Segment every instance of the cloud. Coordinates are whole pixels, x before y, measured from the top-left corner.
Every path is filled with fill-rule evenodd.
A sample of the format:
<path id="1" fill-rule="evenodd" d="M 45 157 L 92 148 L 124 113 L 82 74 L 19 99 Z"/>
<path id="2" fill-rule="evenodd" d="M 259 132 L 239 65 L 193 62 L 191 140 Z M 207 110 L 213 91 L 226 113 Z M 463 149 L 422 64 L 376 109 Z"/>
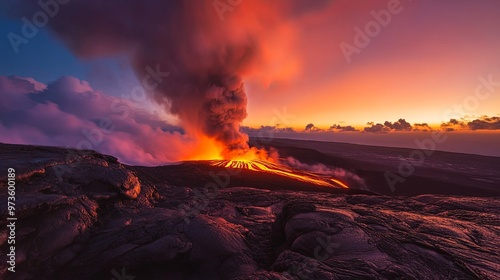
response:
<path id="1" fill-rule="evenodd" d="M 365 127 L 363 130 L 364 132 L 373 133 L 386 133 L 390 131 L 390 129 L 384 125 L 379 123 L 375 124 L 373 122 L 369 122 L 368 125 L 370 125 L 369 127 Z"/>
<path id="2" fill-rule="evenodd" d="M 45 85 L 30 78 L 0 76 L 0 142 L 45 145 L 97 150 L 102 153 L 114 155 L 122 162 L 131 164 L 154 165 L 187 159 L 195 159 L 216 148 L 209 145 L 203 137 L 192 137 L 185 134 L 181 128 L 167 123 L 155 115 L 148 113 L 138 104 L 131 100 L 107 95 L 94 89 L 86 82 L 73 77 L 63 77 L 54 82 Z"/>
<path id="3" fill-rule="evenodd" d="M 310 123 L 306 125 L 305 130 L 305 131 L 310 132 L 317 132 L 322 131 L 322 130 L 316 127 L 313 123 Z"/>
<path id="4" fill-rule="evenodd" d="M 466 129 L 467 127 L 464 121 L 460 121 L 456 119 L 451 119 L 447 122 L 442 122 L 442 124 L 440 126 L 442 130 L 447 131 L 453 131 L 457 130 Z"/>
<path id="5" fill-rule="evenodd" d="M 348 125 L 347 126 L 343 126 L 335 124 L 329 128 L 329 131 L 340 132 L 351 132 L 360 131 L 358 130 L 352 126 Z"/>
<path id="6" fill-rule="evenodd" d="M 479 119 L 476 119 L 471 121 L 467 123 L 468 128 L 471 130 L 496 130 L 500 129 L 500 117 L 495 116 L 491 117 L 484 116 Z"/>
<path id="7" fill-rule="evenodd" d="M 426 123 L 416 123 L 414 124 L 413 125 L 413 131 L 418 132 L 418 131 L 425 132 L 432 131 L 432 128 Z"/>
<path id="8" fill-rule="evenodd" d="M 384 125 L 392 130 L 397 131 L 411 131 L 412 129 L 412 127 L 410 123 L 409 123 L 404 119 L 400 119 L 397 121 L 392 123 L 388 121 L 384 122 Z"/>
<path id="9" fill-rule="evenodd" d="M 374 133 L 385 133 L 393 131 L 412 131 L 413 128 L 411 124 L 409 123 L 404 119 L 401 118 L 397 121 L 393 122 L 385 121 L 384 124 L 379 123 L 375 124 L 372 122 L 367 123 L 370 127 L 365 127 L 363 131 L 365 132 Z"/>
<path id="10" fill-rule="evenodd" d="M 295 43 L 297 28 L 294 20 L 307 16 L 307 12 L 321 12 L 329 2 L 324 0 L 309 6 L 305 2 L 275 1 L 222 1 L 202 0 L 193 4 L 188 1 L 122 0 L 87 0 L 74 2 L 61 8 L 56 17 L 51 18 L 46 26 L 80 58 L 95 58 L 128 54 L 135 72 L 141 81 L 145 81 L 153 88 L 152 93 L 154 100 L 161 104 L 180 120 L 183 126 L 190 135 L 201 135 L 217 141 L 225 157 L 229 157 L 233 152 L 238 153 L 248 150 L 248 136 L 239 132 L 240 125 L 247 116 L 247 97 L 243 79 L 250 76 L 269 84 L 274 81 L 287 80 L 298 72 L 298 61 L 291 48 Z M 41 9 L 34 1 L 9 1 L 9 13 L 25 14 Z M 106 69 L 97 69 L 98 72 L 106 73 Z"/>

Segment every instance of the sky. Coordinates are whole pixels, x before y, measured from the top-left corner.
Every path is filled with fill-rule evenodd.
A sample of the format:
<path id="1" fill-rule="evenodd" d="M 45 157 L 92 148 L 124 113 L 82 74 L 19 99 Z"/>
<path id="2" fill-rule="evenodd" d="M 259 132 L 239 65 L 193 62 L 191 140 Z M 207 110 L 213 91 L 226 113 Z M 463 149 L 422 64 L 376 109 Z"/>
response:
<path id="1" fill-rule="evenodd" d="M 34 98 L 38 93 L 57 92 L 62 88 L 74 90 L 74 84 L 85 84 L 94 95 L 130 100 L 130 94 L 148 72 L 145 68 L 163 61 L 172 75 L 144 100 L 133 104 L 133 111 L 145 117 L 141 121 L 155 123 L 149 127 L 156 130 L 159 120 L 166 128 L 214 138 L 228 146 L 239 145 L 246 138 L 235 131 L 241 125 L 246 129 L 269 127 L 280 129 L 288 127 L 297 132 L 344 132 L 377 133 L 443 130 L 462 130 L 471 133 L 498 130 L 500 122 L 500 22 L 500 2 L 493 0 L 413 1 L 409 0 L 313 1 L 200 1 L 198 5 L 164 4 L 157 6 L 149 0 L 139 4 L 128 1 L 117 9 L 112 1 L 100 7 L 93 1 L 74 1 L 59 5 L 31 38 L 25 37 L 26 21 L 35 22 L 37 13 L 47 13 L 43 7 L 24 1 L 7 0 L 0 14 L 0 74 L 3 78 L 3 108 L 10 107 L 4 102 L 18 100 L 10 93 L 23 91 L 31 105 L 23 108 L 28 111 L 49 100 L 63 113 L 65 106 L 62 99 Z M 225 73 L 214 73 L 221 80 L 209 82 L 231 89 L 241 84 L 242 99 L 239 104 L 228 103 L 216 110 L 237 110 L 236 106 L 246 106 L 232 122 L 191 128 L 199 125 L 199 117 L 193 120 L 187 100 L 177 93 L 186 89 L 185 78 L 195 84 L 204 82 L 202 73 L 212 73 L 215 68 Z M 30 88 L 14 88 L 22 81 L 38 81 Z M 18 134 L 17 141 L 29 143 L 26 135 Z M 22 36 L 24 41 L 16 43 L 13 36 Z M 97 12 L 92 18 L 84 15 L 89 11 Z M 55 136 L 47 138 L 45 142 L 55 142 Z M 72 145 L 61 140 L 57 145 Z M 5 117 L 3 129 L 9 128 Z M 195 108 L 205 108 L 201 102 Z M 218 98 L 227 94 L 222 90 Z"/>
<path id="2" fill-rule="evenodd" d="M 500 24 L 500 1 L 462 1 L 401 1 L 402 11 L 393 17 L 390 23 L 358 54 L 353 53 L 351 63 L 347 63 L 339 46 L 341 42 L 354 43 L 354 27 L 362 28 L 373 19 L 369 12 L 382 10 L 388 1 L 372 1 L 374 4 L 350 5 L 345 1 L 336 1 L 312 20 L 303 20 L 298 31 L 299 43 L 296 51 L 301 61 L 301 70 L 292 80 L 291 84 L 281 89 L 269 88 L 252 91 L 254 99 L 250 99 L 250 111 L 259 117 L 249 118 L 247 123 L 255 125 L 270 119 L 272 108 L 286 106 L 289 113 L 298 116 L 292 125 L 300 126 L 301 121 L 308 120 L 318 126 L 326 127 L 339 122 L 345 122 L 352 125 L 363 125 L 367 122 L 395 121 L 400 118 L 413 122 L 436 124 L 448 120 L 442 115 L 456 104 L 461 104 L 468 96 L 473 95 L 478 84 L 478 77 L 492 75 L 494 80 L 500 81 L 500 34 L 497 29 Z M 500 110 L 500 95 L 497 91 L 473 110 L 466 111 L 466 115 L 497 115 Z"/>

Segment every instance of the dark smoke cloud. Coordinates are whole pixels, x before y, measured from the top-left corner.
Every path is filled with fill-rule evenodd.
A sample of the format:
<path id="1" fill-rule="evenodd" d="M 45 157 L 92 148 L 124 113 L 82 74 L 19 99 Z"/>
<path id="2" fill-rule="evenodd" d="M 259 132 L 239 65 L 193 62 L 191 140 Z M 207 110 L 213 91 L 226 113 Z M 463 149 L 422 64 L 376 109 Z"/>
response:
<path id="1" fill-rule="evenodd" d="M 78 55 L 85 58 L 113 55 L 120 53 L 130 54 L 139 79 L 148 75 L 153 76 L 147 83 L 151 84 L 159 83 L 153 98 L 168 110 L 179 117 L 187 131 L 196 134 L 201 133 L 222 143 L 225 148 L 225 154 L 248 149 L 247 136 L 239 131 L 241 121 L 246 117 L 247 97 L 241 77 L 259 60 L 260 46 L 254 22 L 250 22 L 243 17 L 225 15 L 225 20 L 221 21 L 212 1 L 160 1 L 146 0 L 142 1 L 130 0 L 74 0 L 61 7 L 59 13 L 49 21 L 49 27 Z M 10 1 L 19 11 L 32 12 L 39 8 L 35 1 Z M 255 3 L 247 3 L 250 8 Z M 272 21 L 267 21 L 270 27 Z"/>

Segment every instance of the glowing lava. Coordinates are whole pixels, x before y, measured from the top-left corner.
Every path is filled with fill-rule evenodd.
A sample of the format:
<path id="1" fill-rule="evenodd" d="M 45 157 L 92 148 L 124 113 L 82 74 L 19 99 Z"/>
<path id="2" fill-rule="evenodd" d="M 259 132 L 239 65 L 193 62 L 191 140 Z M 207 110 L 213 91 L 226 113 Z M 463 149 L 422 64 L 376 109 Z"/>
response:
<path id="1" fill-rule="evenodd" d="M 308 172 L 293 170 L 285 166 L 268 161 L 266 160 L 256 159 L 254 160 L 213 160 L 209 161 L 210 165 L 220 167 L 242 169 L 246 169 L 258 172 L 264 172 L 286 177 L 305 182 L 328 187 L 333 187 L 348 188 L 348 186 L 337 179 L 331 178 L 327 178 Z"/>
<path id="2" fill-rule="evenodd" d="M 199 160 L 208 159 L 206 162 L 212 166 L 239 169 L 245 169 L 257 172 L 263 172 L 285 177 L 304 182 L 320 186 L 340 188 L 349 188 L 346 184 L 337 179 L 324 175 L 317 174 L 301 170 L 293 169 L 280 163 L 279 155 L 275 152 L 271 152 L 253 147 L 243 150 L 234 150 L 228 153 L 221 144 L 213 139 L 207 138 L 201 143 L 205 144 L 204 153 L 200 153 L 196 148 L 191 151 L 195 156 L 190 156 L 187 160 Z"/>

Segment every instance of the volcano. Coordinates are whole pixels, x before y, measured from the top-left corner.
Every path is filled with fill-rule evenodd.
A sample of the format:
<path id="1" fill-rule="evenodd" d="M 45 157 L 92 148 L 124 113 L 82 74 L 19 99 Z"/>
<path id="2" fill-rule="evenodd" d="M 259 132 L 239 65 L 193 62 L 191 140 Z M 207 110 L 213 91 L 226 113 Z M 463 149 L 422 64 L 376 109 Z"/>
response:
<path id="1" fill-rule="evenodd" d="M 217 160 L 184 162 L 173 165 L 150 167 L 122 165 L 116 158 L 90 151 L 75 160 L 66 156 L 77 151 L 59 148 L 0 144 L 0 169 L 14 168 L 19 186 L 16 190 L 16 213 L 22 222 L 22 229 L 16 233 L 16 255 L 27 256 L 17 260 L 15 277 L 9 277 L 5 262 L 0 268 L 0 279 L 84 280 L 94 279 L 237 279 L 498 279 L 500 259 L 498 255 L 500 212 L 497 189 L 490 197 L 455 195 L 420 194 L 416 196 L 388 196 L 360 192 L 351 181 L 345 181 L 348 189 L 334 182 L 340 178 L 294 169 L 283 164 L 262 160 Z M 493 177 L 498 176 L 499 159 L 469 156 L 463 159 L 478 164 L 488 162 Z M 2 220 L 7 221 L 7 199 L 3 195 L 0 205 Z M 317 161 L 327 159 L 330 155 L 308 151 L 303 155 L 314 156 Z M 0 174 L 0 191 L 7 193 L 7 175 Z M 7 238 L 3 238 L 0 249 L 7 252 Z M 488 184 L 480 187 L 476 183 L 476 193 L 483 193 Z M 438 192 L 441 184 L 434 180 L 433 189 Z M 371 147 L 372 156 L 381 148 Z M 335 158 L 337 165 L 343 162 Z"/>
<path id="2" fill-rule="evenodd" d="M 243 187 L 258 188 L 260 189 L 267 188 L 279 190 L 309 191 L 335 193 L 354 193 L 365 192 L 349 186 L 350 182 L 346 181 L 342 178 L 338 178 L 334 176 L 316 173 L 291 167 L 281 163 L 260 159 L 252 160 L 201 160 L 185 161 L 172 165 L 149 167 L 137 166 L 131 167 L 139 174 L 143 174 L 152 179 L 155 184 L 165 184 L 181 186 L 202 186 L 208 184 L 215 183 L 221 189 L 226 188 Z"/>

